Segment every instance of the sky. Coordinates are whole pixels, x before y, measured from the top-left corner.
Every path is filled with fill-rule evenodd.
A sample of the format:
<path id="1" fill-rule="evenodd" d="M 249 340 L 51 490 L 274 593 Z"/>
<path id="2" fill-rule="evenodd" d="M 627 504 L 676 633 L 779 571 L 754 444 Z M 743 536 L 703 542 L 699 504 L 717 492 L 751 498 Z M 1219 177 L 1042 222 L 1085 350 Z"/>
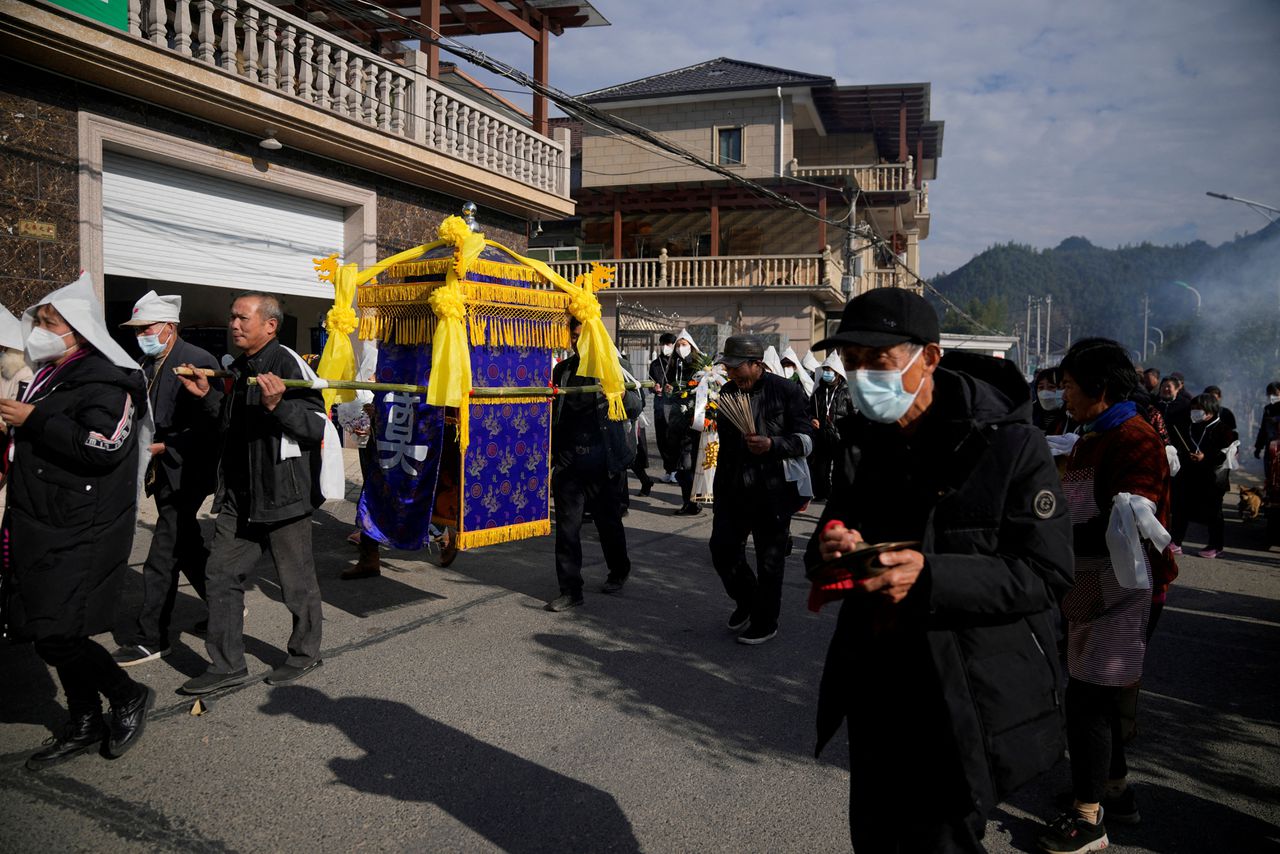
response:
<path id="1" fill-rule="evenodd" d="M 946 122 L 937 180 L 930 184 L 931 233 L 921 249 L 923 275 L 953 270 L 992 244 L 1015 242 L 1046 249 L 1075 234 L 1102 246 L 1204 240 L 1215 245 L 1264 226 L 1267 220 L 1245 206 L 1205 196 L 1210 190 L 1280 206 L 1280 0 L 1124 0 L 919 2 L 912 4 L 794 0 L 790 4 L 749 0 L 591 0 L 612 26 L 567 31 L 551 45 L 551 85 L 573 95 L 722 56 L 834 77 L 839 84 L 931 82 L 931 118 Z M 471 38 L 468 44 L 531 74 L 532 44 L 521 36 L 501 35 Z M 463 69 L 488 82 L 495 79 L 465 64 Z M 499 78 L 496 87 L 515 88 Z"/>

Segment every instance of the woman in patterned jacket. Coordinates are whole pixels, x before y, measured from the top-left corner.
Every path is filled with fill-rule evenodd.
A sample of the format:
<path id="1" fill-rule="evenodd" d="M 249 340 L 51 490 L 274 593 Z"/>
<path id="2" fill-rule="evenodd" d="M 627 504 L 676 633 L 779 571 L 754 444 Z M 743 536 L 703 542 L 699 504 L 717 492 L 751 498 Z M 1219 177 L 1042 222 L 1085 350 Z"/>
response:
<path id="1" fill-rule="evenodd" d="M 1143 538 L 1139 560 L 1123 568 L 1113 565 L 1106 534 L 1116 496 L 1124 492 L 1152 502 L 1155 521 L 1167 527 L 1170 498 L 1169 468 L 1161 439 L 1129 399 L 1137 378 L 1125 350 L 1117 343 L 1103 339 L 1086 339 L 1073 346 L 1061 364 L 1064 404 L 1072 419 L 1082 424 L 1082 437 L 1073 448 L 1063 472 L 1063 489 L 1074 528 L 1075 582 L 1061 604 L 1068 623 L 1068 683 L 1066 697 L 1067 730 L 1072 769 L 1073 807 L 1051 824 L 1040 845 L 1048 852 L 1098 851 L 1108 844 L 1102 815 L 1115 821 L 1134 822 L 1139 818 L 1132 791 L 1126 784 L 1127 768 L 1121 734 L 1121 700 L 1127 688 L 1140 680 L 1152 611 L 1152 588 L 1166 582 L 1168 559 Z"/>

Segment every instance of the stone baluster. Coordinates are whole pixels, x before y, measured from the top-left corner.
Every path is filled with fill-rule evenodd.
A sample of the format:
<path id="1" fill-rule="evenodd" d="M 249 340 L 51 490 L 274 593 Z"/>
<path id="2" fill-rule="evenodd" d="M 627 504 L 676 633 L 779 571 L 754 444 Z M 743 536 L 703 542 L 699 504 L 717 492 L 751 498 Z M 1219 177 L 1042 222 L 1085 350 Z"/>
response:
<path id="1" fill-rule="evenodd" d="M 362 118 L 366 125 L 377 126 L 377 112 L 376 108 L 377 94 L 377 66 L 371 62 L 366 62 L 364 73 L 364 92 Z"/>
<path id="2" fill-rule="evenodd" d="M 280 42 L 279 83 L 278 88 L 282 91 L 291 94 L 295 93 L 296 77 L 296 67 L 295 46 L 296 30 L 293 24 L 286 24 L 281 28 Z"/>
<path id="3" fill-rule="evenodd" d="M 390 129 L 391 119 L 391 70 L 382 67 L 378 72 L 377 79 L 377 125 L 381 130 L 386 131 Z"/>
<path id="4" fill-rule="evenodd" d="M 298 96 L 304 100 L 310 102 L 314 100 L 313 82 L 314 78 L 314 69 L 312 62 L 313 35 L 309 32 L 301 31 L 298 47 Z"/>
<path id="5" fill-rule="evenodd" d="M 352 55 L 349 64 L 347 96 L 344 113 L 351 118 L 359 118 L 363 94 L 364 68 L 365 62 L 363 58 L 357 55 Z"/>
<path id="6" fill-rule="evenodd" d="M 393 74 L 391 85 L 391 100 L 392 108 L 390 112 L 390 123 L 389 128 L 391 132 L 397 135 L 405 135 L 405 116 L 407 95 L 405 78 L 397 74 Z"/>
<path id="7" fill-rule="evenodd" d="M 316 93 L 316 100 L 319 106 L 325 109 L 330 109 L 332 102 L 332 76 L 330 64 L 330 52 L 331 48 L 328 42 L 320 40 L 318 44 L 317 75 L 315 83 Z"/>
<path id="8" fill-rule="evenodd" d="M 487 167 L 489 163 L 491 149 L 490 149 L 488 137 L 489 129 L 489 118 L 487 114 L 481 113 L 477 119 L 476 130 L 477 143 L 476 158 L 477 165 Z"/>
<path id="9" fill-rule="evenodd" d="M 669 261 L 668 252 L 665 246 L 660 251 L 658 261 L 659 272 L 658 281 L 659 286 L 665 287 L 668 282 L 668 269 Z"/>
<path id="10" fill-rule="evenodd" d="M 265 18 L 262 33 L 262 83 L 273 90 L 278 87 L 277 27 L 276 17 L 268 14 Z"/>
<path id="11" fill-rule="evenodd" d="M 338 47 L 335 56 L 335 61 L 333 66 L 332 77 L 333 111 L 340 113 L 345 113 L 346 95 L 346 86 L 348 71 L 347 52 L 343 47 Z"/>
<path id="12" fill-rule="evenodd" d="M 197 35 L 196 55 L 199 61 L 212 65 L 214 62 L 216 39 L 213 21 L 213 15 L 214 5 L 212 0 L 197 0 L 199 11 L 199 25 Z"/>
<path id="13" fill-rule="evenodd" d="M 222 34 L 220 46 L 221 55 L 219 65 L 222 69 L 235 72 L 236 68 L 237 55 L 236 16 L 237 0 L 221 0 L 222 6 Z"/>
<path id="14" fill-rule="evenodd" d="M 243 23 L 244 37 L 243 53 L 244 65 L 244 75 L 251 81 L 256 82 L 260 81 L 259 38 L 260 30 L 259 19 L 259 10 L 253 6 L 246 6 L 245 18 Z"/>
<path id="15" fill-rule="evenodd" d="M 167 46 L 167 34 L 166 30 L 167 16 L 164 0 L 148 0 L 147 9 L 147 23 L 146 30 L 148 40 L 153 44 L 159 46 Z"/>
<path id="16" fill-rule="evenodd" d="M 174 13 L 174 49 L 180 56 L 189 57 L 193 56 L 192 45 L 192 22 L 190 8 L 190 0 L 175 0 Z"/>
<path id="17" fill-rule="evenodd" d="M 446 109 L 444 150 L 451 155 L 456 153 L 457 137 L 457 118 L 458 104 L 454 99 L 449 99 Z"/>
<path id="18" fill-rule="evenodd" d="M 141 0 L 128 0 L 127 21 L 128 32 L 135 37 L 141 38 L 143 34 L 141 23 L 141 17 L 142 11 L 141 4 Z"/>

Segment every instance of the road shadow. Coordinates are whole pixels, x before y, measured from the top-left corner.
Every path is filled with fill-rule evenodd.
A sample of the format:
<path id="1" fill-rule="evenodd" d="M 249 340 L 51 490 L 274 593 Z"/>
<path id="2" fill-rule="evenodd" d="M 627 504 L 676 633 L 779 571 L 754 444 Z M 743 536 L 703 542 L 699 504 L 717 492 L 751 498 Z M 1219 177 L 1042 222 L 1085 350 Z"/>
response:
<path id="1" fill-rule="evenodd" d="M 14 644 L 0 643 L 0 705 L 0 723 L 36 724 L 44 727 L 54 734 L 67 719 L 67 713 L 59 701 L 60 688 L 47 665 L 41 660 L 30 643 Z"/>
<path id="2" fill-rule="evenodd" d="M 365 697 L 333 699 L 315 689 L 302 686 L 275 687 L 260 710 L 269 715 L 290 715 L 309 723 L 334 726 L 366 754 L 358 759 L 334 758 L 328 763 L 339 783 L 358 791 L 404 801 L 434 804 L 502 850 L 516 854 L 576 851 L 638 852 L 640 848 L 630 821 L 610 794 L 484 742 L 422 714 L 403 703 Z"/>

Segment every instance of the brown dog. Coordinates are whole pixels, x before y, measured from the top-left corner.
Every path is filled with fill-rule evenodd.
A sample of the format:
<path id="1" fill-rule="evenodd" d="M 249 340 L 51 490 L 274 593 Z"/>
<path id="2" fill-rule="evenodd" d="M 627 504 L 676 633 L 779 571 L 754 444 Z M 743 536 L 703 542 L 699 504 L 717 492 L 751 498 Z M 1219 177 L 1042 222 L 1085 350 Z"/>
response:
<path id="1" fill-rule="evenodd" d="M 1238 509 L 1241 519 L 1255 520 L 1260 516 L 1264 495 L 1261 489 L 1239 486 L 1240 495 Z"/>

